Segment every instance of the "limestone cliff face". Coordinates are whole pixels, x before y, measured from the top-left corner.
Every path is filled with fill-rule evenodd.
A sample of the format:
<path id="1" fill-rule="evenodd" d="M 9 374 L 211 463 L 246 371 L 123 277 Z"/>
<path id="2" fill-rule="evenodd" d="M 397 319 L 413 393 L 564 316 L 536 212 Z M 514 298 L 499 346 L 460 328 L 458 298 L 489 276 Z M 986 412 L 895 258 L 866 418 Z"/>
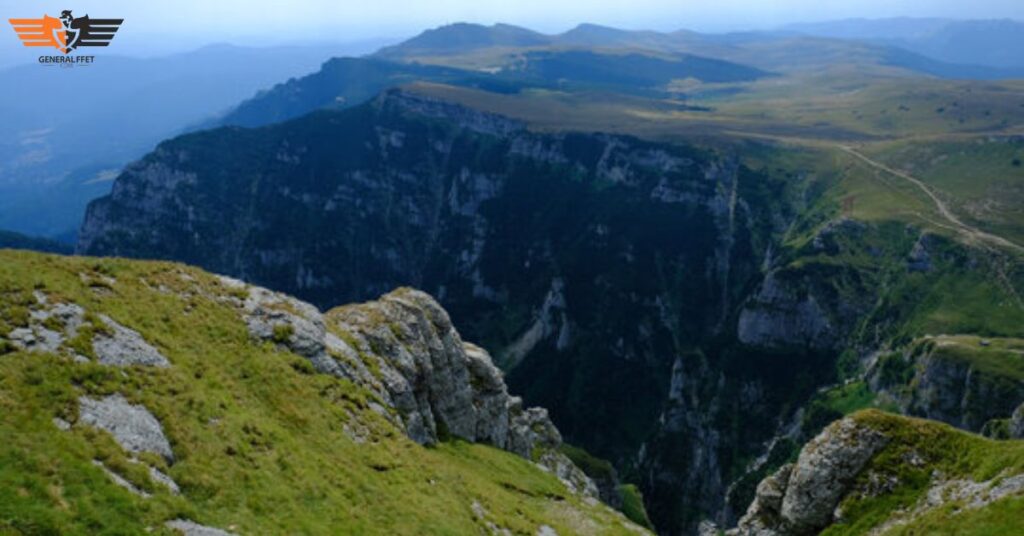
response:
<path id="1" fill-rule="evenodd" d="M 1010 418 L 1014 411 L 1024 400 L 1024 382 L 1014 376 L 986 366 L 985 354 L 993 351 L 972 340 L 963 343 L 942 336 L 925 338 L 909 346 L 904 352 L 887 354 L 878 359 L 868 373 L 869 385 L 883 396 L 894 401 L 904 413 L 944 422 L 962 429 L 979 432 L 991 421 Z M 991 359 L 1015 360 L 1015 354 L 996 355 Z"/>
<path id="2" fill-rule="evenodd" d="M 398 289 L 373 302 L 339 307 L 323 315 L 313 306 L 300 300 L 224 277 L 221 281 L 229 288 L 245 294 L 246 298 L 230 298 L 243 314 L 252 337 L 273 342 L 309 359 L 316 371 L 349 379 L 377 396 L 371 407 L 420 444 L 434 444 L 440 439 L 451 437 L 490 444 L 532 460 L 556 474 L 571 490 L 596 498 L 597 486 L 558 449 L 563 439 L 543 408 L 525 408 L 520 398 L 509 395 L 502 373 L 493 365 L 490 355 L 480 347 L 462 341 L 444 309 L 431 296 L 413 289 Z M 349 430 L 356 439 L 360 431 Z"/>
<path id="3" fill-rule="evenodd" d="M 830 269 L 831 273 L 814 273 L 804 268 L 783 265 L 779 266 L 766 266 L 766 273 L 758 288 L 743 305 L 737 321 L 737 337 L 742 343 L 756 347 L 786 350 L 806 348 L 818 351 L 834 350 L 847 341 L 847 338 L 872 305 L 874 290 L 859 279 L 863 276 L 840 266 Z M 799 254 L 808 256 L 833 255 L 841 251 L 848 242 L 859 240 L 868 230 L 863 223 L 841 217 L 822 226 Z M 860 287 L 857 292 L 842 293 L 836 290 L 846 285 Z"/>

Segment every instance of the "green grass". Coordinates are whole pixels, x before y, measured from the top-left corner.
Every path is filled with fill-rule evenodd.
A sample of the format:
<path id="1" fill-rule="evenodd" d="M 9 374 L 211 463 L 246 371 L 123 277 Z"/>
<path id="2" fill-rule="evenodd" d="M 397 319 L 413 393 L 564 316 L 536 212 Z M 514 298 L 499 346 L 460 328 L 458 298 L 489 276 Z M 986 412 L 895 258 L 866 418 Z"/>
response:
<path id="1" fill-rule="evenodd" d="M 947 201 L 963 221 L 989 232 L 997 234 L 1017 243 L 1024 243 L 1024 170 L 1024 166 L 1013 164 L 1024 156 L 1024 139 L 1002 137 L 985 137 L 938 140 L 911 140 L 881 144 L 871 149 L 872 157 L 904 171 L 925 182 Z"/>
<path id="2" fill-rule="evenodd" d="M 0 532 L 79 534 L 144 533 L 149 527 L 160 529 L 164 520 L 182 517 L 245 534 L 429 533 L 442 534 L 478 533 L 483 528 L 470 509 L 475 500 L 487 510 L 488 519 L 517 533 L 532 533 L 543 523 L 563 534 L 589 531 L 615 533 L 624 530 L 618 514 L 570 495 L 556 478 L 515 455 L 485 446 L 450 441 L 430 450 L 413 443 L 367 408 L 368 394 L 346 380 L 315 374 L 296 364 L 299 359 L 268 344 L 253 344 L 237 312 L 214 297 L 231 293 L 208 274 L 176 264 L 108 259 L 100 266 L 94 260 L 0 251 L 0 311 L 5 323 L 22 323 L 21 305 L 32 288 L 39 288 L 54 301 L 73 301 L 94 314 L 102 313 L 140 332 L 172 362 L 172 368 L 109 368 L 94 364 L 75 364 L 69 357 L 15 352 L 0 356 L 0 482 Z M 53 416 L 75 421 L 79 395 L 100 396 L 116 392 L 147 407 L 161 422 L 178 460 L 170 467 L 150 458 L 182 486 L 183 495 L 175 497 L 150 481 L 143 467 L 132 463 L 108 435 L 85 427 L 62 433 L 51 422 Z M 97 459 L 154 495 L 141 499 L 118 487 L 90 461 Z M 368 430 L 366 443 L 356 443 L 343 429 L 356 416 Z M 97 290 L 82 281 L 102 276 L 115 278 L 108 290 Z M 171 292 L 154 291 L 162 285 Z"/>
<path id="3" fill-rule="evenodd" d="M 596 457 L 581 448 L 566 444 L 562 444 L 560 449 L 570 460 L 592 478 L 597 479 L 610 479 L 615 475 L 615 471 L 612 465 L 609 461 Z"/>
<path id="4" fill-rule="evenodd" d="M 981 337 L 964 335 L 950 336 L 943 335 L 927 339 L 934 342 L 932 355 L 937 358 L 970 363 L 975 368 L 982 372 L 1011 379 L 1020 382 L 1024 382 L 1024 340 L 1012 338 L 1002 338 L 986 339 Z"/>
<path id="5" fill-rule="evenodd" d="M 632 484 L 625 484 L 620 486 L 618 490 L 622 503 L 622 510 L 625 516 L 636 524 L 653 530 L 654 528 L 650 520 L 644 507 L 642 495 L 636 486 Z"/>
<path id="6" fill-rule="evenodd" d="M 887 536 L 909 536 L 925 534 L 946 534 L 962 536 L 1005 536 L 1019 533 L 1021 529 L 1021 518 L 1024 511 L 1024 497 L 1012 497 L 999 500 L 982 509 L 963 509 L 961 505 L 950 505 L 924 515 L 909 526 L 895 528 L 887 532 Z"/>

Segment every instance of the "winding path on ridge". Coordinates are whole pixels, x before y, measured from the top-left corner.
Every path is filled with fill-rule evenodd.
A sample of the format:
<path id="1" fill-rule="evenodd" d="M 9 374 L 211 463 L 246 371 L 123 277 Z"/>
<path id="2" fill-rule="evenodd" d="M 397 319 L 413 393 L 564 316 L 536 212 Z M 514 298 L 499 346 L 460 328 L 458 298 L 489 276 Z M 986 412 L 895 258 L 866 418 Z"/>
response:
<path id="1" fill-rule="evenodd" d="M 929 197 L 935 204 L 941 216 L 945 219 L 960 232 L 969 238 L 993 244 L 1020 253 L 1024 253 L 1024 247 L 1002 237 L 986 232 L 962 222 L 934 192 L 922 181 L 908 174 L 892 168 L 868 157 L 847 145 L 838 145 L 841 150 L 877 169 L 912 183 Z"/>

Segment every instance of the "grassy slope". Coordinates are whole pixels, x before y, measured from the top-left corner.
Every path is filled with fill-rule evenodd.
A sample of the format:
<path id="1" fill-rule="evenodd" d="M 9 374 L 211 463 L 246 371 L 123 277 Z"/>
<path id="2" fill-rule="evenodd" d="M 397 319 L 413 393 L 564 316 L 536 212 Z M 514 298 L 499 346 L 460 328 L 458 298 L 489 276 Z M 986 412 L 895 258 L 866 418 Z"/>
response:
<path id="1" fill-rule="evenodd" d="M 924 181 L 949 203 L 958 216 L 968 223 L 990 232 L 999 234 L 1017 243 L 1024 243 L 1024 137 L 979 137 L 941 140 L 913 140 L 879 144 L 871 150 L 873 157 Z"/>
<path id="2" fill-rule="evenodd" d="M 231 308 L 189 291 L 224 292 L 212 276 L 177 264 L 48 256 L 0 250 L 0 335 L 23 321 L 33 288 L 47 293 L 53 300 L 74 301 L 93 313 L 103 313 L 140 332 L 174 363 L 169 369 L 130 368 L 125 370 L 75 362 L 64 356 L 18 353 L 0 355 L 0 492 L 0 532 L 80 534 L 140 533 L 169 519 L 183 517 L 246 534 L 303 533 L 477 533 L 482 530 L 470 507 L 477 500 L 489 513 L 490 519 L 515 531 L 532 533 L 543 523 L 563 533 L 622 531 L 620 516 L 601 506 L 590 505 L 567 493 L 557 479 L 516 456 L 488 447 L 451 441 L 431 450 L 415 444 L 366 409 L 366 394 L 347 381 L 311 373 L 306 361 L 268 345 L 253 345 L 240 318 Z M 108 435 L 85 427 L 62 433 L 50 420 L 58 416 L 73 422 L 79 395 L 98 396 L 120 391 L 133 403 L 142 403 L 161 420 L 178 460 L 165 471 L 182 486 L 183 495 L 175 497 L 150 481 L 141 466 L 131 463 Z M 155 495 L 141 499 L 118 487 L 90 461 L 96 458 Z M 370 431 L 370 441 L 357 445 L 341 428 L 356 414 Z M 165 468 L 164 462 L 147 456 L 146 461 Z M 162 284 L 172 293 L 153 291 Z"/>
<path id="3" fill-rule="evenodd" d="M 938 470 L 951 479 L 971 479 L 980 482 L 1003 476 L 1016 475 L 1024 472 L 1024 441 L 994 441 L 930 421 L 900 417 L 869 409 L 854 415 L 855 419 L 884 433 L 891 438 L 886 447 L 876 455 L 858 477 L 858 485 L 866 485 L 872 472 L 884 478 L 895 475 L 899 483 L 891 492 L 872 497 L 855 495 L 847 497 L 840 505 L 848 522 L 834 525 L 822 533 L 828 536 L 863 534 L 878 525 L 899 509 L 913 507 L 924 495 L 930 486 L 932 472 Z M 1024 500 L 1019 496 L 1004 499 L 977 510 L 958 511 L 965 505 L 952 501 L 945 507 L 923 516 L 902 527 L 892 530 L 889 534 L 948 534 L 969 535 L 1012 534 L 1020 528 L 1020 517 Z M 926 463 L 918 468 L 905 461 L 913 451 Z"/>

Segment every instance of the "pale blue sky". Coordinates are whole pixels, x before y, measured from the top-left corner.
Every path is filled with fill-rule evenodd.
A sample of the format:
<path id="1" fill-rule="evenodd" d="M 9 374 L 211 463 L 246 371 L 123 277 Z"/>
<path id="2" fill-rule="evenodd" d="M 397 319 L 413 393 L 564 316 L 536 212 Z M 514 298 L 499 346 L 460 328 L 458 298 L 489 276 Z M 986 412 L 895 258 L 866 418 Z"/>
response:
<path id="1" fill-rule="evenodd" d="M 88 14 L 94 17 L 125 17 L 119 41 L 132 43 L 132 50 L 157 52 L 167 49 L 193 48 L 212 42 L 230 42 L 238 44 L 277 44 L 289 42 L 352 41 L 378 37 L 404 37 L 441 24 L 462 21 L 485 23 L 506 22 L 548 32 L 563 31 L 582 21 L 633 29 L 673 30 L 682 28 L 709 31 L 765 29 L 789 23 L 855 17 L 874 18 L 900 16 L 968 18 L 1024 18 L 1024 0 L 619 0 L 517 0 L 499 1 L 477 0 L 300 0 L 278 1 L 242 0 L 81 0 L 74 1 L 0 0 L 0 14 L 3 18 L 39 16 L 45 12 L 56 16 L 61 9 L 73 9 L 76 15 Z"/>

